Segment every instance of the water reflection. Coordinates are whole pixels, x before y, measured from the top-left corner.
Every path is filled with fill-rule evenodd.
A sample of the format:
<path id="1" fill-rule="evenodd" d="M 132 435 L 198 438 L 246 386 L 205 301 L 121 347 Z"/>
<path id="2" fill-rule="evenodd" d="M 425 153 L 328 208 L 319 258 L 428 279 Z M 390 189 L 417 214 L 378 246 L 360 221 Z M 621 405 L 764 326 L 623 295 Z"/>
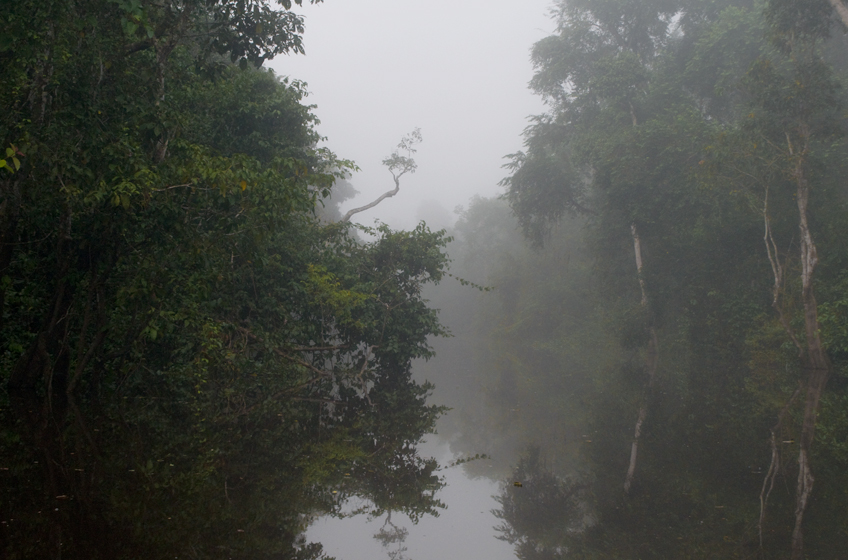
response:
<path id="1" fill-rule="evenodd" d="M 409 529 L 397 525 L 391 521 L 391 512 L 388 512 L 384 523 L 380 530 L 374 534 L 374 538 L 380 543 L 386 552 L 390 560 L 408 560 L 409 557 L 405 555 L 408 549 L 404 543 L 409 534 Z"/>
<path id="2" fill-rule="evenodd" d="M 88 405 L 83 413 L 60 415 L 57 407 L 67 405 L 36 394 L 16 394 L 0 410 L 0 559 L 48 558 L 65 559 L 175 558 L 313 560 L 325 557 L 320 544 L 308 542 L 301 534 L 313 518 L 324 513 L 336 514 L 352 495 L 367 501 L 373 516 L 395 511 L 415 520 L 443 507 L 435 496 L 441 487 L 437 462 L 418 453 L 416 445 L 424 434 L 432 430 L 440 410 L 425 403 L 429 389 L 400 374 L 390 381 L 375 383 L 370 403 L 353 395 L 335 409 L 322 402 L 292 401 L 282 414 L 279 407 L 263 407 L 230 422 L 197 420 L 191 402 L 150 383 L 125 390 L 127 396 L 121 409 Z"/>
<path id="3" fill-rule="evenodd" d="M 497 527 L 499 538 L 515 546 L 515 556 L 521 560 L 562 560 L 573 546 L 572 537 L 580 532 L 587 522 L 584 493 L 585 486 L 571 479 L 559 477 L 549 470 L 539 447 L 531 446 L 524 453 L 513 470 L 511 479 L 501 483 L 501 492 L 496 498 L 501 507 L 493 513 L 503 522 Z"/>
<path id="4" fill-rule="evenodd" d="M 500 506 L 494 497 L 499 491 L 498 481 L 485 477 L 474 477 L 468 474 L 470 464 L 479 469 L 487 469 L 488 460 L 479 460 L 439 471 L 444 485 L 438 496 L 445 506 L 432 516 L 423 516 L 415 523 L 405 514 L 392 513 L 390 527 L 385 513 L 380 517 L 364 515 L 341 518 L 325 517 L 316 521 L 305 533 L 308 540 L 322 543 L 325 553 L 341 560 L 368 560 L 394 558 L 391 554 L 403 554 L 399 558 L 419 560 L 461 558 L 496 560 L 514 560 L 515 556 L 510 545 L 498 539 L 494 527 L 498 521 L 491 511 Z M 425 441 L 419 448 L 421 456 L 434 456 L 441 465 L 448 465 L 462 458 L 450 450 L 449 442 L 434 436 Z M 361 500 L 353 499 L 346 506 L 345 511 L 352 512 L 365 506 Z M 384 539 L 374 537 L 380 534 L 393 537 L 404 536 L 383 547 Z"/>

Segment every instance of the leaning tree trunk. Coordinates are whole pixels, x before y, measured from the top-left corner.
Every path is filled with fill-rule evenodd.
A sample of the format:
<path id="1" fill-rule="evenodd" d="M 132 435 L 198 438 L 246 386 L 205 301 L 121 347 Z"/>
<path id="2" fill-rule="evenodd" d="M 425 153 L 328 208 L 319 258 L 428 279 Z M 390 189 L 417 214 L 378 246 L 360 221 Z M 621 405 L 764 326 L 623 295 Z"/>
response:
<path id="1" fill-rule="evenodd" d="M 625 493 L 629 493 L 636 468 L 639 442 L 641 437 L 642 426 L 648 414 L 648 403 L 653 388 L 658 358 L 658 347 L 656 330 L 652 320 L 648 327 L 649 338 L 645 356 L 645 368 L 648 375 L 646 390 L 637 415 L 628 469 L 625 477 L 624 488 Z M 641 305 L 646 315 L 650 316 L 646 285 L 643 274 L 643 263 L 641 249 L 641 242 L 635 222 L 630 227 L 634 245 L 634 252 L 637 270 L 637 274 L 641 291 Z"/>

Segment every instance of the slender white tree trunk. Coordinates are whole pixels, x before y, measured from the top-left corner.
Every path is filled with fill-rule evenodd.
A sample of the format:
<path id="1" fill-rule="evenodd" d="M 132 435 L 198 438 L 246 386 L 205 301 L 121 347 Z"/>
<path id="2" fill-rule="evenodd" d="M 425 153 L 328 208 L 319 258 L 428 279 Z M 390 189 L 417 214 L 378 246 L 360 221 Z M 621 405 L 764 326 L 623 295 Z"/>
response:
<path id="1" fill-rule="evenodd" d="M 808 207 L 810 188 L 805 172 L 808 135 L 802 130 L 803 146 L 796 150 L 788 136 L 789 152 L 795 159 L 794 178 L 796 182 L 796 199 L 799 212 L 800 247 L 802 271 L 802 295 L 806 341 L 806 350 L 803 361 L 806 385 L 805 400 L 800 439 L 798 464 L 799 470 L 796 491 L 795 523 L 792 536 L 792 560 L 803 560 L 803 520 L 815 480 L 811 467 L 810 458 L 815 432 L 819 403 L 829 376 L 829 363 L 819 334 L 820 328 L 817 312 L 817 305 L 813 288 L 814 272 L 818 262 L 816 245 L 809 228 L 808 217 Z"/>
<path id="2" fill-rule="evenodd" d="M 839 0 L 829 0 L 829 2 L 836 12 L 843 24 L 848 28 L 848 7 Z"/>
<path id="3" fill-rule="evenodd" d="M 638 448 L 641 436 L 642 426 L 648 414 L 648 401 L 653 388 L 658 358 L 658 344 L 656 330 L 652 322 L 648 328 L 649 339 L 645 357 L 645 368 L 648 375 L 647 387 L 637 415 L 629 462 L 624 484 L 624 493 L 629 493 L 635 473 L 638 453 Z M 643 262 L 641 250 L 641 241 L 635 223 L 630 226 L 634 244 L 634 252 L 638 279 L 641 291 L 641 304 L 645 313 L 649 312 L 646 285 L 643 274 Z"/>

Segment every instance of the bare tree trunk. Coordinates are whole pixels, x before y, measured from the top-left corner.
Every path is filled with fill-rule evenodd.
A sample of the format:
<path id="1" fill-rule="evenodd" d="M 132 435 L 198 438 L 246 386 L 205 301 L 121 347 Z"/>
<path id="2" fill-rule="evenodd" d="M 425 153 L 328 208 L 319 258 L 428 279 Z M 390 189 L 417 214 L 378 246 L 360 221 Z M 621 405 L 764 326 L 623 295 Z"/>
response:
<path id="1" fill-rule="evenodd" d="M 641 242 L 636 225 L 634 222 L 631 226 L 631 232 L 634 244 L 634 252 L 637 269 L 637 275 L 641 292 L 641 304 L 643 308 L 647 308 L 648 303 L 646 285 L 643 274 L 643 261 L 641 251 Z"/>
<path id="2" fill-rule="evenodd" d="M 779 321 L 799 352 L 799 356 L 803 361 L 804 355 L 804 347 L 798 339 L 793 328 L 783 309 L 780 299 L 783 287 L 785 269 L 770 227 L 769 204 L 769 186 L 765 185 L 763 209 L 764 229 L 764 243 L 766 247 L 769 261 L 773 272 L 774 282 L 772 288 L 772 306 L 778 314 Z M 790 410 L 804 386 L 800 384 L 778 415 L 778 419 L 770 434 L 771 459 L 769 468 L 763 482 L 760 495 L 760 514 L 758 524 L 759 544 L 762 550 L 764 543 L 764 530 L 768 501 L 776 479 L 780 471 L 781 458 L 777 442 L 778 433 L 784 429 L 784 422 Z"/>
<path id="3" fill-rule="evenodd" d="M 625 477 L 624 488 L 625 493 L 629 493 L 637 464 L 638 447 L 641 436 L 642 425 L 647 416 L 648 410 L 648 402 L 653 388 L 658 359 L 658 341 L 655 327 L 652 321 L 648 329 L 649 338 L 645 358 L 645 368 L 648 375 L 648 381 L 644 397 L 637 415 L 628 469 Z M 645 312 L 649 311 L 646 285 L 643 274 L 643 263 L 641 249 L 641 241 L 635 223 L 630 226 L 634 244 L 634 252 L 637 269 L 637 274 L 641 291 L 641 304 Z"/>
<path id="4" fill-rule="evenodd" d="M 808 206 L 810 187 L 805 174 L 805 159 L 809 136 L 805 127 L 800 131 L 803 144 L 800 151 L 796 150 L 789 136 L 787 138 L 790 154 L 795 160 L 794 178 L 796 182 L 796 199 L 799 212 L 800 247 L 802 270 L 802 295 L 806 340 L 806 350 L 803 362 L 806 381 L 806 392 L 799 447 L 799 470 L 796 491 L 795 523 L 792 536 L 792 560 L 803 560 L 803 519 L 814 484 L 814 478 L 810 462 L 811 449 L 814 439 L 819 403 L 829 376 L 829 363 L 819 335 L 820 327 L 817 312 L 817 304 L 813 289 L 814 271 L 818 262 L 816 246 L 809 228 L 808 219 Z"/>
<path id="5" fill-rule="evenodd" d="M 166 79 L 167 61 L 170 55 L 177 43 L 175 40 L 162 43 L 155 43 L 156 59 L 157 87 L 156 98 L 154 104 L 156 108 L 157 116 L 160 121 L 164 120 L 164 108 L 161 104 L 165 101 L 166 91 Z M 172 132 L 164 127 L 156 142 L 153 156 L 154 162 L 158 164 L 164 162 L 167 156 L 167 152 Z"/>
<path id="6" fill-rule="evenodd" d="M 778 435 L 784 428 L 784 421 L 799 394 L 802 388 L 800 384 L 793 394 L 784 406 L 778 416 L 778 421 L 771 430 L 770 438 L 771 454 L 771 462 L 762 486 L 760 496 L 760 514 L 758 523 L 759 545 L 762 550 L 764 543 L 764 530 L 768 501 L 781 467 L 781 458 L 777 442 Z"/>
<path id="7" fill-rule="evenodd" d="M 829 2 L 836 12 L 843 24 L 848 28 L 848 8 L 843 4 L 841 0 L 829 0 Z"/>
<path id="8" fill-rule="evenodd" d="M 190 6 L 184 6 L 173 34 L 168 40 L 162 40 L 154 39 L 153 45 L 155 49 L 156 57 L 157 88 L 156 97 L 154 104 L 160 121 L 164 120 L 164 108 L 161 104 L 165 101 L 166 91 L 166 77 L 167 63 L 171 54 L 185 35 L 193 10 Z M 155 163 L 159 164 L 165 161 L 170 140 L 174 135 L 174 130 L 166 130 L 163 125 L 163 130 L 156 142 L 153 156 Z"/>
<path id="9" fill-rule="evenodd" d="M 17 178 L 14 180 L 10 180 L 0 183 L 0 222 L 0 276 L 6 275 L 14 255 L 15 241 L 18 231 L 18 225 L 20 210 L 20 182 Z M 2 330 L 6 290 L 4 285 L 0 289 L 0 330 Z"/>

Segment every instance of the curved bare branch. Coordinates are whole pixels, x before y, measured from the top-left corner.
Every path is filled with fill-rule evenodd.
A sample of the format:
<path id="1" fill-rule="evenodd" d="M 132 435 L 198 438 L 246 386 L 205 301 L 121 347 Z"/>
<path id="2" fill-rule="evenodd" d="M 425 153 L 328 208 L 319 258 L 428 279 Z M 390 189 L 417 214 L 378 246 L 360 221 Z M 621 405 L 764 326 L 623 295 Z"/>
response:
<path id="1" fill-rule="evenodd" d="M 384 159 L 382 163 L 387 167 L 392 175 L 395 185 L 394 189 L 386 192 L 370 203 L 360 207 L 349 210 L 340 221 L 344 223 L 349 221 L 353 215 L 365 211 L 374 207 L 387 198 L 395 196 L 399 192 L 400 186 L 400 179 L 404 174 L 416 172 L 417 165 L 412 156 L 416 152 L 415 145 L 421 142 L 422 138 L 420 128 L 415 128 L 411 133 L 403 137 L 397 147 L 390 156 Z M 404 151 L 406 155 L 399 153 Z"/>

